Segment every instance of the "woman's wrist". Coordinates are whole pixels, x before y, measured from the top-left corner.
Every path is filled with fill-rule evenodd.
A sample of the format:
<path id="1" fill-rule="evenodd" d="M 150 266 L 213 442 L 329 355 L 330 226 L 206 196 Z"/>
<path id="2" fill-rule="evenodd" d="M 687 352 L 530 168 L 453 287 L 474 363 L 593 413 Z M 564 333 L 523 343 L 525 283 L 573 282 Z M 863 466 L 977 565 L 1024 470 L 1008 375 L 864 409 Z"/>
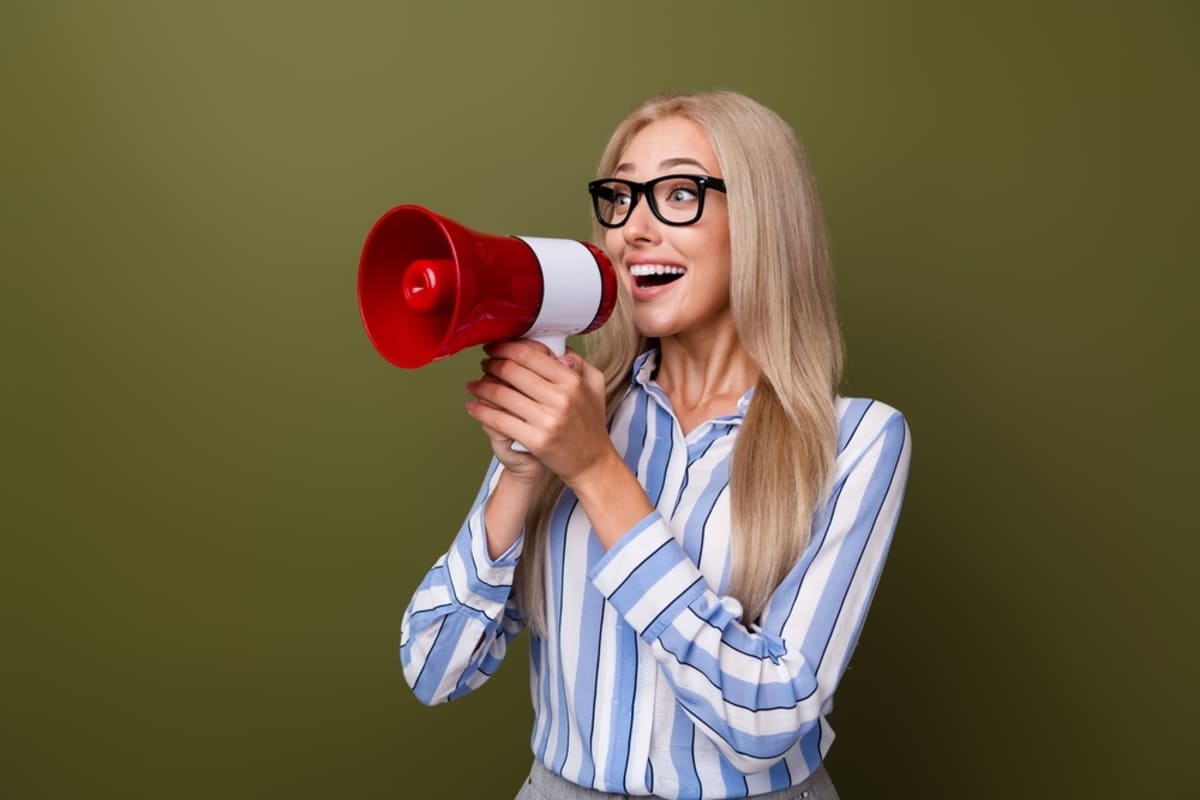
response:
<path id="1" fill-rule="evenodd" d="M 500 475 L 495 489 L 489 498 L 484 510 L 484 525 L 490 557 L 494 559 L 507 552 L 520 536 L 524 528 L 524 522 L 541 480 L 540 476 L 536 479 L 520 477 L 504 469 Z"/>
<path id="2" fill-rule="evenodd" d="M 499 476 L 497 491 L 503 484 L 505 492 L 510 492 L 517 496 L 525 496 L 531 499 L 536 492 L 544 477 L 544 470 L 534 475 L 522 474 L 509 469 L 504 469 Z"/>
<path id="3" fill-rule="evenodd" d="M 569 481 L 563 480 L 580 501 L 601 543 L 607 550 L 627 532 L 654 510 L 642 486 L 615 450 L 611 448 Z"/>
<path id="4" fill-rule="evenodd" d="M 576 473 L 571 475 L 559 475 L 564 484 L 580 497 L 591 493 L 611 480 L 619 471 L 627 469 L 614 448 L 610 446 L 601 450 L 599 454 L 594 458 L 589 459 L 584 467 Z"/>

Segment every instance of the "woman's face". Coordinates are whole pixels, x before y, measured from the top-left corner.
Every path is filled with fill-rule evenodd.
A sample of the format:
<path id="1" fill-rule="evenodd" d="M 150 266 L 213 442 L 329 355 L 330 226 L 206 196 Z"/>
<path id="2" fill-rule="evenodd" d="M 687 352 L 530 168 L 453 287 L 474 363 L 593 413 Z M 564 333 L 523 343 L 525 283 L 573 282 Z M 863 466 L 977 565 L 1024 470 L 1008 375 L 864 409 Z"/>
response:
<path id="1" fill-rule="evenodd" d="M 705 195 L 702 218 L 688 226 L 667 225 L 654 216 L 645 197 L 639 197 L 624 226 L 606 231 L 605 247 L 632 299 L 634 325 L 642 335 L 655 338 L 704 335 L 733 324 L 729 305 L 730 283 L 730 237 L 725 193 L 709 188 Z M 695 174 L 723 178 L 706 131 L 695 122 L 680 117 L 667 117 L 647 125 L 627 145 L 612 176 L 641 183 L 668 174 Z"/>

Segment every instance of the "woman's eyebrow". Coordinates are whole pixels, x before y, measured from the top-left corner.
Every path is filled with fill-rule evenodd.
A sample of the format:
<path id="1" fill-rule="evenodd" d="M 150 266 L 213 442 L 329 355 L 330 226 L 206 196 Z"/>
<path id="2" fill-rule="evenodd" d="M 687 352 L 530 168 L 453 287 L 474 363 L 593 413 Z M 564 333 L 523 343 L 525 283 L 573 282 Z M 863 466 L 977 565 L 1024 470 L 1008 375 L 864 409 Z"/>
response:
<path id="1" fill-rule="evenodd" d="M 684 157 L 678 157 L 674 158 L 670 158 L 660 162 L 659 169 L 665 169 L 686 165 L 693 165 L 708 173 L 708 168 L 695 159 Z M 634 170 L 634 165 L 630 163 L 622 163 L 615 168 L 614 173 L 615 174 Z"/>
<path id="2" fill-rule="evenodd" d="M 695 159 L 683 157 L 667 159 L 660 163 L 660 168 L 663 169 L 686 165 L 694 165 L 702 170 L 707 171 L 705 166 Z"/>

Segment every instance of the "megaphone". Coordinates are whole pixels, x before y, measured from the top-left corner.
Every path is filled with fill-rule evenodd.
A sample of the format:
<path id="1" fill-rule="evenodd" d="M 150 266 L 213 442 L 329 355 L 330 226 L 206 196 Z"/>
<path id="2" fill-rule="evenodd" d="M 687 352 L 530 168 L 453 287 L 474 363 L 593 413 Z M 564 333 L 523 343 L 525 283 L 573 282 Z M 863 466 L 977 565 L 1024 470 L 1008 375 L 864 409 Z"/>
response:
<path id="1" fill-rule="evenodd" d="M 493 341 L 526 338 L 543 342 L 559 357 L 565 350 L 567 336 L 597 329 L 610 317 L 617 297 L 616 277 L 609 259 L 593 244 L 575 240 L 484 234 L 416 205 L 400 205 L 386 212 L 373 226 L 364 245 L 359 263 L 358 298 L 363 325 L 375 349 L 389 362 L 404 369 L 420 367 L 469 347 Z"/>

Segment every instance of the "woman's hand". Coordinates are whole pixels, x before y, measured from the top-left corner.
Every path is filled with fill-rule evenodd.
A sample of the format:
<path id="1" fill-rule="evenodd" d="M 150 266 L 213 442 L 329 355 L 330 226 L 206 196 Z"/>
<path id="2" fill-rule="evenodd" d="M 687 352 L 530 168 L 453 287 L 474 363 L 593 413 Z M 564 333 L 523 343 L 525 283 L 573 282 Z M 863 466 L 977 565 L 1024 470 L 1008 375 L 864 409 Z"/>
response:
<path id="1" fill-rule="evenodd" d="M 558 360 L 540 344 L 523 340 L 487 345 L 483 379 L 467 383 L 467 388 L 478 400 L 467 404 L 468 412 L 488 430 L 499 459 L 523 469 L 550 469 L 573 491 L 584 510 L 600 543 L 607 549 L 654 510 L 644 490 L 612 444 L 607 430 L 604 375 L 572 350 Z M 489 547 L 503 548 L 522 518 L 526 505 L 488 509 Z M 522 443 L 531 453 L 505 452 L 514 440 Z M 512 493 L 522 498 L 524 490 Z M 500 495 L 499 487 L 492 500 Z"/>
<path id="2" fill-rule="evenodd" d="M 483 379 L 467 383 L 467 390 L 478 399 L 467 404 L 468 413 L 482 425 L 499 460 L 518 477 L 540 481 L 542 465 L 557 474 L 569 486 L 612 448 L 606 425 L 603 374 L 570 349 L 562 358 L 556 358 L 540 344 L 524 340 L 487 344 Z M 514 440 L 522 443 L 531 453 L 525 454 L 510 450 Z"/>
<path id="3" fill-rule="evenodd" d="M 468 381 L 466 387 L 477 399 L 467 403 L 467 412 L 479 422 L 490 443 L 494 456 L 505 467 L 505 474 L 516 480 L 518 484 L 530 487 L 537 486 L 545 472 L 545 467 L 536 457 L 526 450 L 513 449 L 514 440 L 485 422 L 479 413 L 481 409 L 486 413 L 490 408 L 500 411 L 479 393 L 485 383 L 495 383 L 496 379 L 485 371 L 490 359 L 486 357 L 481 363 L 485 370 L 481 378 L 475 381 Z"/>

